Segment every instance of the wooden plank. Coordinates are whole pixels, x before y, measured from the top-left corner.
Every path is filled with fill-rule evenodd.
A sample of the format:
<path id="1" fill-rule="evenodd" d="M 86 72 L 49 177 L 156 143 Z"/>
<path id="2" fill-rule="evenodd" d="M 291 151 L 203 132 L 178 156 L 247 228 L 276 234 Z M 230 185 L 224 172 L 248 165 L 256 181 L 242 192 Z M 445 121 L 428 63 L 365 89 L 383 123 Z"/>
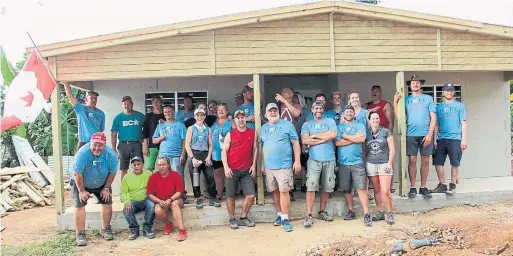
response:
<path id="1" fill-rule="evenodd" d="M 258 196 L 257 201 L 258 205 L 264 205 L 265 201 L 264 196 L 264 186 L 263 182 L 264 182 L 263 174 L 262 170 L 263 166 L 260 166 L 262 162 L 261 160 L 262 154 L 262 150 L 260 137 L 261 121 L 261 105 L 260 107 L 261 102 L 260 95 L 261 97 L 260 88 L 260 78 L 259 74 L 253 74 L 254 90 L 255 91 L 254 96 L 254 105 L 255 129 L 257 141 L 258 151 L 258 158 L 256 166 L 257 174 L 257 178 Z"/>
<path id="2" fill-rule="evenodd" d="M 11 184 L 15 183 L 20 180 L 27 178 L 28 178 L 28 176 L 24 174 L 18 174 L 12 177 L 12 178 L 1 185 L 0 186 L 0 190 L 4 190 L 8 188 Z"/>
<path id="3" fill-rule="evenodd" d="M 36 167 L 30 166 L 19 166 L 21 167 L 7 168 L 2 168 L 0 171 L 0 175 L 9 175 L 27 173 L 32 172 L 36 172 L 40 171 L 40 169 Z"/>
<path id="4" fill-rule="evenodd" d="M 334 71 L 336 68 L 335 49 L 334 27 L 333 16 L 333 14 L 335 13 L 330 13 L 329 18 L 330 24 L 329 22 L 330 36 L 330 53 L 331 67 Z"/>
<path id="5" fill-rule="evenodd" d="M 436 34 L 436 28 L 426 27 L 420 27 L 404 26 L 402 27 L 335 27 L 334 31 L 337 33 L 366 34 L 369 33 L 376 34 L 432 34 L 430 33 Z"/>
<path id="6" fill-rule="evenodd" d="M 408 161 L 406 153 L 406 122 L 405 97 L 407 96 L 405 92 L 405 83 L 404 72 L 396 72 L 396 92 L 400 94 L 402 97 L 398 104 L 397 117 L 398 131 L 400 138 L 400 145 L 399 150 L 395 151 L 399 153 L 399 166 L 400 170 L 399 185 L 399 191 L 401 196 L 405 197 L 407 193 L 408 187 L 407 179 Z"/>
<path id="7" fill-rule="evenodd" d="M 339 66 L 359 66 L 363 65 L 368 66 L 375 66 L 398 65 L 437 65 L 437 58 L 430 58 L 428 59 L 372 59 L 350 60 L 337 60 L 336 65 Z"/>
<path id="8" fill-rule="evenodd" d="M 415 59 L 436 58 L 437 55 L 436 52 L 417 52 L 413 54 L 409 52 L 395 52 L 373 53 L 364 53 L 344 52 L 335 53 L 336 60 L 349 60 L 372 59 Z"/>
<path id="9" fill-rule="evenodd" d="M 211 63 L 212 70 L 212 72 L 215 76 L 216 70 L 216 54 L 215 47 L 216 49 L 215 40 L 215 30 L 212 30 L 212 36 L 210 44 L 211 50 L 211 58 L 212 64 Z"/>
<path id="10" fill-rule="evenodd" d="M 379 39 L 361 40 L 350 39 L 346 40 L 337 40 L 335 44 L 336 47 L 353 46 L 437 46 L 437 40 L 416 39 L 412 40 L 405 39 L 397 40 L 386 39 L 378 40 Z"/>
<path id="11" fill-rule="evenodd" d="M 475 33 L 466 33 L 458 31 L 454 31 L 445 29 L 442 29 L 441 38 L 443 40 L 501 40 L 501 39 L 494 36 L 486 35 Z"/>
<path id="12" fill-rule="evenodd" d="M 46 205 L 51 206 L 52 204 L 52 202 L 48 199 L 37 189 L 31 184 L 25 180 L 23 182 L 33 191 L 40 197 L 41 197 Z"/>
<path id="13" fill-rule="evenodd" d="M 330 65 L 323 67 L 290 67 L 268 68 L 217 68 L 216 71 L 218 75 L 226 75 L 247 74 L 259 73 L 276 74 L 290 74 L 313 73 L 329 73 L 333 72 Z"/>
<path id="14" fill-rule="evenodd" d="M 76 67 L 59 67 L 58 74 L 66 74 L 89 73 L 116 72 L 129 72 L 147 71 L 167 69 L 178 70 L 187 70 L 196 69 L 211 68 L 211 64 L 210 60 L 205 62 L 183 63 L 174 63 L 152 64 L 121 65 L 109 66 L 98 66 Z"/>
<path id="15" fill-rule="evenodd" d="M 443 58 L 445 59 L 444 64 L 450 65 L 454 65 L 477 64 L 513 64 L 513 58 L 508 57 L 504 58 L 472 58 L 469 57 L 465 58 Z"/>
<path id="16" fill-rule="evenodd" d="M 194 56 L 210 56 L 208 50 L 202 49 L 200 50 L 191 51 L 189 50 L 171 50 L 149 51 L 121 52 L 104 52 L 100 53 L 84 52 L 73 54 L 68 55 L 64 55 L 59 58 L 59 61 L 66 60 L 86 60 L 107 59 L 128 58 L 151 57 L 170 57 L 177 58 L 175 57 Z"/>
<path id="17" fill-rule="evenodd" d="M 513 40 L 495 39 L 496 40 L 484 39 L 485 40 L 479 39 L 444 39 L 443 41 L 442 39 L 442 44 L 446 46 L 452 45 L 459 46 L 482 46 L 480 45 L 487 46 L 512 46 L 513 48 Z"/>
<path id="18" fill-rule="evenodd" d="M 216 55 L 229 55 L 240 54 L 244 55 L 249 54 L 270 54 L 274 53 L 281 54 L 292 54 L 315 53 L 325 53 L 330 54 L 330 47 L 270 47 L 268 48 L 216 48 Z"/>
<path id="19" fill-rule="evenodd" d="M 216 48 L 231 48 L 233 47 L 238 48 L 248 47 L 246 48 L 257 48 L 280 47 L 317 47 L 322 46 L 329 47 L 330 45 L 329 40 L 314 40 L 304 39 L 306 40 L 290 41 L 246 41 L 248 40 L 242 41 L 226 41 L 216 42 Z"/>
<path id="20" fill-rule="evenodd" d="M 513 58 L 513 52 L 450 52 L 444 51 L 443 53 L 442 51 L 443 57 L 444 58 L 468 58 L 466 57 L 475 58 Z"/>
<path id="21" fill-rule="evenodd" d="M 140 79 L 144 78 L 167 77 L 183 77 L 200 76 L 204 76 L 211 75 L 211 68 L 206 69 L 200 69 L 178 70 L 156 70 L 150 71 L 128 72 L 104 72 L 92 73 L 70 74 L 58 74 L 57 80 L 58 79 L 65 81 L 78 81 L 101 80 L 128 79 Z"/>
<path id="22" fill-rule="evenodd" d="M 294 20 L 285 20 L 268 22 L 260 23 L 255 23 L 242 26 L 244 28 L 325 28 L 329 25 L 329 21 L 326 17 L 325 20 L 300 21 Z M 218 31 L 221 30 L 225 30 L 223 29 L 218 29 Z"/>
<path id="23" fill-rule="evenodd" d="M 451 65 L 443 64 L 442 67 L 443 70 L 460 71 L 513 71 L 513 64 L 477 64 L 455 65 Z"/>
<path id="24" fill-rule="evenodd" d="M 367 19 L 365 20 L 336 20 L 335 22 L 335 26 L 338 27 L 402 27 L 407 26 L 407 23 L 402 23 L 384 20 L 371 20 Z"/>
<path id="25" fill-rule="evenodd" d="M 216 62 L 243 61 L 247 61 L 256 60 L 262 61 L 285 60 L 323 60 L 330 59 L 330 53 L 321 53 L 291 54 L 287 54 L 285 53 L 281 54 L 266 54 L 244 55 L 224 55 L 216 54 Z"/>
<path id="26" fill-rule="evenodd" d="M 336 47 L 335 52 L 370 52 L 375 53 L 379 52 L 383 53 L 392 52 L 409 52 L 413 55 L 416 55 L 411 52 L 432 52 L 436 53 L 437 49 L 436 44 L 431 46 L 358 46 L 340 47 Z"/>
<path id="27" fill-rule="evenodd" d="M 441 70 L 442 66 L 442 58 L 441 41 L 441 32 L 439 28 L 437 28 L 437 54 L 438 66 L 438 70 Z"/>
<path id="28" fill-rule="evenodd" d="M 17 181 L 16 183 L 20 188 L 26 192 L 28 197 L 37 205 L 44 206 L 45 204 L 45 203 L 42 197 L 41 197 L 26 184 L 22 181 Z"/>
<path id="29" fill-rule="evenodd" d="M 44 160 L 45 159 L 42 159 L 40 155 L 36 153 L 34 153 L 31 158 L 32 162 L 40 169 L 40 171 L 45 177 L 49 182 L 52 185 L 54 185 L 55 180 L 53 171 L 50 170 L 50 169 Z"/>
<path id="30" fill-rule="evenodd" d="M 257 35 L 251 34 L 247 35 L 220 35 L 216 36 L 216 42 L 223 41 L 248 41 L 246 40 L 255 41 L 277 41 L 304 40 L 306 35 L 300 34 L 259 34 Z M 329 30 L 326 29 L 326 32 L 323 34 L 321 30 L 319 34 L 308 34 L 308 38 L 311 40 L 329 40 Z"/>
<path id="31" fill-rule="evenodd" d="M 330 59 L 324 60 L 310 60 L 306 61 L 302 60 L 294 60 L 272 61 L 241 61 L 225 62 L 221 62 L 217 63 L 217 68 L 236 68 L 241 67 L 239 68 L 250 67 L 307 67 L 326 66 L 330 66 Z"/>
<path id="32" fill-rule="evenodd" d="M 83 60 L 62 60 L 57 62 L 60 67 L 76 67 L 99 66 L 126 65 L 143 64 L 154 64 L 177 63 L 185 63 L 206 62 L 212 59 L 210 58 L 212 57 L 204 55 L 205 56 L 189 56 L 167 57 L 146 57 L 138 58 L 132 57 L 113 59 L 105 59 Z"/>
<path id="33" fill-rule="evenodd" d="M 388 65 L 384 66 L 367 66 L 363 65 L 357 66 L 337 66 L 337 72 L 394 72 L 399 69 L 399 70 L 412 71 L 437 71 L 438 69 L 436 64 L 434 65 L 402 65 L 392 66 Z"/>
<path id="34" fill-rule="evenodd" d="M 443 52 L 447 51 L 458 52 L 477 52 L 481 51 L 494 52 L 513 52 L 513 46 L 480 46 L 476 45 L 468 46 L 445 45 L 442 45 L 442 50 Z"/>
<path id="35" fill-rule="evenodd" d="M 174 44 L 168 43 L 149 43 L 129 44 L 112 47 L 98 49 L 94 50 L 90 50 L 89 52 L 119 52 L 140 51 L 144 51 L 167 50 L 189 50 L 193 51 L 203 49 L 210 49 L 210 42 L 198 42 L 194 43 L 178 43 Z"/>
<path id="36" fill-rule="evenodd" d="M 240 35 L 261 34 L 318 34 L 323 32 L 323 29 L 326 33 L 329 31 L 327 27 L 322 28 L 320 27 L 298 27 L 294 26 L 292 27 L 266 27 L 262 28 L 257 27 L 249 28 L 241 28 L 241 27 L 222 29 L 216 30 L 217 35 Z"/>
<path id="37" fill-rule="evenodd" d="M 53 138 L 52 142 L 54 161 L 54 167 L 55 207 L 57 215 L 64 213 L 64 197 L 63 178 L 62 155 L 61 125 L 59 115 L 52 115 L 51 118 L 52 130 L 52 134 Z M 53 113 L 60 113 L 60 91 L 58 86 L 51 94 L 51 105 Z M 57 64 L 54 57 L 48 58 L 49 62 L 49 67 L 51 71 L 55 74 L 57 74 Z M 70 81 L 79 81 L 78 80 L 67 80 Z M 86 80 L 92 80 L 91 78 Z"/>
<path id="38" fill-rule="evenodd" d="M 420 34 L 391 34 L 393 33 L 387 34 L 370 34 L 372 33 L 366 34 L 347 33 L 339 34 L 335 33 L 335 39 L 338 40 L 348 40 L 352 39 L 361 40 L 369 40 L 367 39 L 376 40 L 389 39 L 394 40 L 398 40 L 405 39 L 410 40 L 417 39 L 432 40 L 436 40 L 437 38 L 436 33 Z"/>
<path id="39" fill-rule="evenodd" d="M 208 32 L 204 32 L 206 33 L 198 34 L 190 34 L 178 36 L 168 37 L 139 42 L 135 43 L 130 43 L 130 44 L 151 43 L 166 43 L 170 44 L 181 43 L 186 43 L 205 42 L 209 42 L 211 37 Z"/>

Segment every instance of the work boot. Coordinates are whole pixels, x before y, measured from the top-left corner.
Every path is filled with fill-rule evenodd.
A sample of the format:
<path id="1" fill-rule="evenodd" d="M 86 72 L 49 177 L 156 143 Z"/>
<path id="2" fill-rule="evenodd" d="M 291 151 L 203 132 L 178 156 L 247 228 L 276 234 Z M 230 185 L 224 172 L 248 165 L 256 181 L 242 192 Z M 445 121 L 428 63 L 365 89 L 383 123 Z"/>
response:
<path id="1" fill-rule="evenodd" d="M 76 245 L 79 246 L 86 246 L 87 244 L 86 232 L 83 230 L 81 231 L 79 231 L 76 235 Z"/>
<path id="2" fill-rule="evenodd" d="M 372 217 L 372 221 L 378 221 L 385 220 L 384 212 L 382 211 L 378 211 L 375 217 Z"/>
<path id="3" fill-rule="evenodd" d="M 409 198 L 411 199 L 416 197 L 417 193 L 417 189 L 415 188 L 410 188 L 408 195 L 408 199 Z"/>
<path id="4" fill-rule="evenodd" d="M 101 229 L 101 231 L 100 232 L 103 238 L 108 241 L 114 239 L 113 233 L 111 227 L 112 226 L 109 226 L 105 229 Z"/>
<path id="5" fill-rule="evenodd" d="M 456 184 L 452 183 L 450 183 L 449 186 L 449 190 L 447 190 L 446 194 L 449 195 L 454 195 L 456 192 Z"/>
<path id="6" fill-rule="evenodd" d="M 446 193 L 447 191 L 447 185 L 445 184 L 439 183 L 436 188 L 431 190 L 431 193 Z"/>
<path id="7" fill-rule="evenodd" d="M 423 195 L 425 199 L 429 199 L 432 198 L 432 194 L 431 194 L 430 190 L 424 187 L 425 188 L 420 188 L 419 190 L 419 194 Z"/>

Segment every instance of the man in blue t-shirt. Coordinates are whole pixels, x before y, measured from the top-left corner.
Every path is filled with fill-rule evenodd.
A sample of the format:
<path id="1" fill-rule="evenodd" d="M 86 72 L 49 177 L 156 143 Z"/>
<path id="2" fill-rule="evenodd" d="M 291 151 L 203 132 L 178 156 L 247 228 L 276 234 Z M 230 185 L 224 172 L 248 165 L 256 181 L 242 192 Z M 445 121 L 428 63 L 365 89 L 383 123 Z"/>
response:
<path id="1" fill-rule="evenodd" d="M 278 215 L 274 223 L 275 226 L 283 226 L 286 232 L 292 231 L 292 226 L 289 220 L 290 197 L 289 193 L 294 186 L 294 173 L 297 174 L 301 171 L 300 158 L 300 147 L 297 133 L 293 123 L 280 119 L 278 106 L 274 103 L 269 103 L 266 108 L 266 115 L 268 122 L 261 127 L 261 143 L 263 147 L 263 153 L 262 157 L 263 161 L 266 183 L 268 191 L 273 193 L 273 198 L 277 214 Z"/>
<path id="2" fill-rule="evenodd" d="M 320 184 L 323 190 L 321 196 L 318 218 L 327 221 L 331 221 L 334 219 L 325 211 L 327 202 L 329 197 L 329 193 L 333 192 L 335 184 L 335 152 L 333 140 L 336 136 L 336 125 L 333 119 L 323 117 L 324 109 L 324 104 L 318 100 L 312 104 L 312 112 L 314 116 L 314 120 L 309 121 L 303 124 L 301 131 L 301 140 L 305 145 L 309 145 L 309 158 L 307 162 L 307 182 L 306 180 L 307 190 L 306 196 L 307 204 L 307 215 L 304 221 L 304 227 L 310 227 L 313 225 L 312 212 L 315 199 L 315 194 L 319 189 Z"/>
<path id="3" fill-rule="evenodd" d="M 115 177 L 118 163 L 116 155 L 112 148 L 106 145 L 106 136 L 101 132 L 92 134 L 90 141 L 77 151 L 72 168 L 69 169 L 70 183 L 75 210 L 74 215 L 76 227 L 76 244 L 84 247 L 87 243 L 85 228 L 85 224 L 86 214 L 85 207 L 89 198 L 94 195 L 98 198 L 101 205 L 101 214 L 102 218 L 101 229 L 101 233 L 104 239 L 109 240 L 114 239 L 110 225 L 112 213 L 112 208 L 111 185 Z"/>
<path id="4" fill-rule="evenodd" d="M 344 220 L 351 220 L 356 219 L 356 215 L 354 211 L 354 204 L 352 192 L 352 188 L 357 189 L 360 202 L 364 212 L 364 226 L 372 226 L 372 221 L 368 209 L 367 175 L 365 166 L 363 162 L 363 147 L 366 137 L 366 128 L 364 124 L 355 121 L 355 111 L 352 105 L 347 105 L 342 108 L 342 117 L 341 122 L 337 127 L 337 138 L 335 142 L 338 148 L 337 161 L 339 165 L 339 184 L 338 189 L 343 192 L 349 210 L 344 216 Z"/>
<path id="5" fill-rule="evenodd" d="M 334 123 L 339 124 L 341 117 L 342 113 L 341 112 L 343 104 L 342 101 L 342 95 L 340 92 L 337 91 L 333 92 L 331 96 L 331 100 L 333 104 L 333 109 L 329 110 L 324 113 L 325 118 L 331 118 L 336 122 Z"/>
<path id="6" fill-rule="evenodd" d="M 121 176 L 121 181 L 129 168 L 131 159 L 137 156 L 143 158 L 142 148 L 143 130 L 145 116 L 141 113 L 133 110 L 133 102 L 130 96 L 124 96 L 122 99 L 123 107 L 124 111 L 116 116 L 113 121 L 111 131 L 111 144 L 113 149 L 119 156 Z M 117 143 L 119 138 L 119 144 Z"/>
<path id="7" fill-rule="evenodd" d="M 464 104 L 454 100 L 454 85 L 449 83 L 443 86 L 443 92 L 444 102 L 436 106 L 436 112 L 437 122 L 435 130 L 435 153 L 433 157 L 433 165 L 435 165 L 439 181 L 440 182 L 436 188 L 431 191 L 434 193 L 446 193 L 453 196 L 456 192 L 456 183 L 458 179 L 458 170 L 462 156 L 463 150 L 467 149 L 467 135 L 466 112 Z M 444 166 L 447 156 L 449 156 L 451 167 L 451 182 L 448 189 L 445 181 Z"/>
<path id="8" fill-rule="evenodd" d="M 184 109 L 185 110 L 180 110 L 175 112 L 177 113 L 173 116 L 175 117 L 174 120 L 178 121 L 183 123 L 189 119 L 194 119 L 193 100 L 194 99 L 190 96 L 185 96 L 183 101 Z"/>
<path id="9" fill-rule="evenodd" d="M 433 97 L 422 93 L 421 88 L 425 81 L 414 74 L 406 83 L 411 89 L 412 94 L 405 98 L 406 118 L 406 150 L 409 157 L 409 167 L 410 190 L 408 194 L 408 198 L 414 198 L 417 194 L 416 184 L 417 170 L 416 164 L 419 151 L 421 156 L 421 186 L 419 192 L 426 198 L 432 198 L 430 190 L 426 186 L 429 169 L 429 156 L 433 154 L 433 135 L 436 122 L 435 105 Z M 398 112 L 398 102 L 402 96 L 397 93 L 394 97 L 394 109 Z M 398 116 L 396 112 L 396 118 Z"/>
<path id="10" fill-rule="evenodd" d="M 247 127 L 251 129 L 255 129 L 255 125 L 254 121 L 255 119 L 254 115 L 255 113 L 254 108 L 253 97 L 254 95 L 253 88 L 248 85 L 246 85 L 243 89 L 242 93 L 244 99 L 244 103 L 238 106 L 237 106 L 236 110 L 243 110 L 246 116 L 246 121 Z M 252 82 L 249 83 L 252 84 Z"/>
<path id="11" fill-rule="evenodd" d="M 63 82 L 64 88 L 67 96 L 76 113 L 77 117 L 78 129 L 78 144 L 77 149 L 79 149 L 85 144 L 89 142 L 91 137 L 93 133 L 98 132 L 103 132 L 105 128 L 105 116 L 104 112 L 97 108 L 96 108 L 98 93 L 93 91 L 88 91 L 86 94 L 85 105 L 78 103 L 77 99 L 73 94 L 70 86 L 68 82 Z"/>

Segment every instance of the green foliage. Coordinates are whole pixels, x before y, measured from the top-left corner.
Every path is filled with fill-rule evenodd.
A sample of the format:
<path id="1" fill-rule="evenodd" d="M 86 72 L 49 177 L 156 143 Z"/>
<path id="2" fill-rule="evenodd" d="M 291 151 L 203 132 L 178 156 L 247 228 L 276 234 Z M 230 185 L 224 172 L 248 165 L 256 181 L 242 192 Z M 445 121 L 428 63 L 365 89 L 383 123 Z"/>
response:
<path id="1" fill-rule="evenodd" d="M 21 246 L 17 247 L 7 246 L 2 246 L 2 255 L 9 256 L 71 256 L 75 254 L 73 247 L 75 243 L 74 235 L 70 232 L 66 232 L 68 233 L 60 234 L 42 243 L 31 243 Z"/>

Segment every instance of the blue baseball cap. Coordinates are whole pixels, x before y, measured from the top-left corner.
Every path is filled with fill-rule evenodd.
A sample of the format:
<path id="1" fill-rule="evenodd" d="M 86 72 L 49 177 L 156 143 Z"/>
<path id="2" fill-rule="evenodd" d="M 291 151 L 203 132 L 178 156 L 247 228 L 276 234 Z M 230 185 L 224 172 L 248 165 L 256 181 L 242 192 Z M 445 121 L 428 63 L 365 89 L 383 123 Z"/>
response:
<path id="1" fill-rule="evenodd" d="M 345 105 L 342 109 L 342 113 L 346 111 L 346 110 L 350 110 L 355 111 L 353 106 L 351 105 Z"/>
<path id="2" fill-rule="evenodd" d="M 446 83 L 448 84 L 444 84 L 442 90 L 454 90 L 455 88 L 455 86 L 451 83 Z"/>

